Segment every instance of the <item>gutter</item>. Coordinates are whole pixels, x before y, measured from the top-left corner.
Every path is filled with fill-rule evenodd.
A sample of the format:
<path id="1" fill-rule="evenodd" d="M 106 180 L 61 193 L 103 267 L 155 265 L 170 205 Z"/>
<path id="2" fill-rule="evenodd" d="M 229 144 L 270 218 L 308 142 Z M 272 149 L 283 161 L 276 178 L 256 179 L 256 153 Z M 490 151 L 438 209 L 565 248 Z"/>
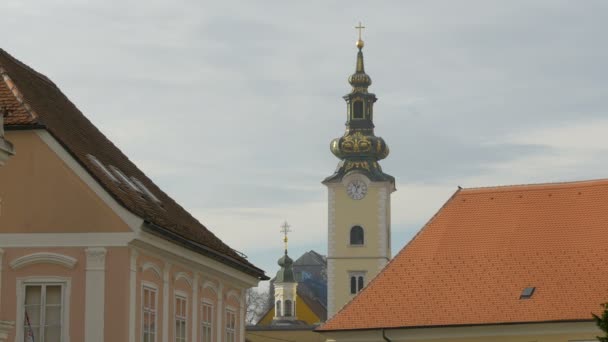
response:
<path id="1" fill-rule="evenodd" d="M 187 248 L 204 255 L 209 256 L 223 263 L 234 267 L 250 275 L 254 276 L 260 280 L 269 280 L 270 278 L 266 276 L 264 271 L 254 266 L 245 263 L 235 258 L 219 252 L 211 248 L 185 238 L 167 229 L 149 221 L 144 221 L 144 230 L 147 230 L 154 234 L 162 236 Z"/>
<path id="2" fill-rule="evenodd" d="M 382 334 L 382 338 L 387 342 L 393 342 L 386 336 L 385 332 L 385 330 L 383 327 L 381 330 Z"/>

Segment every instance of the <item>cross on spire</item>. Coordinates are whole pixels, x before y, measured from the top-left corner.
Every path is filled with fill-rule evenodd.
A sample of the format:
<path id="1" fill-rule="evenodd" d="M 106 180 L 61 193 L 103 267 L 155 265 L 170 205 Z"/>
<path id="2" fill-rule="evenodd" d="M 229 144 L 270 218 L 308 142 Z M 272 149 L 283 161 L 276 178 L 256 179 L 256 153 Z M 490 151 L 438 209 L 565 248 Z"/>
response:
<path id="1" fill-rule="evenodd" d="M 361 22 L 359 22 L 359 25 L 354 28 L 357 29 L 359 34 L 359 38 L 357 39 L 361 40 L 362 29 L 365 29 L 365 26 L 362 26 Z"/>
<path id="2" fill-rule="evenodd" d="M 281 225 L 281 230 L 280 232 L 284 234 L 284 239 L 283 239 L 285 246 L 285 253 L 287 253 L 288 239 L 288 233 L 291 232 L 290 225 L 289 225 L 286 220 L 282 226 Z"/>

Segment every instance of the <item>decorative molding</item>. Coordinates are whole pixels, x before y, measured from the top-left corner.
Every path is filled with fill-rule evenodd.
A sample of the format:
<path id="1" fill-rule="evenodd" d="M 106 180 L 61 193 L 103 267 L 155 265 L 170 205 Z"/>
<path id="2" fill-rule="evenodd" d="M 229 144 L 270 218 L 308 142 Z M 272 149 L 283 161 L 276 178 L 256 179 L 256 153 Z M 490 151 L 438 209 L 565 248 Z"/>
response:
<path id="1" fill-rule="evenodd" d="M 108 247 L 112 246 L 123 247 L 128 245 L 136 237 L 135 233 L 129 232 L 124 233 L 29 233 L 0 233 L 0 247 L 10 248 L 27 247 Z"/>
<path id="2" fill-rule="evenodd" d="M 3 342 L 7 341 L 9 332 L 12 331 L 13 327 L 14 327 L 15 323 L 14 321 L 0 321 L 0 342 Z"/>
<path id="3" fill-rule="evenodd" d="M 209 288 L 217 295 L 219 294 L 219 290 L 218 288 L 213 281 L 208 280 L 204 282 L 202 288 L 204 289 Z"/>
<path id="4" fill-rule="evenodd" d="M 160 267 L 159 267 L 155 264 L 151 262 L 144 262 L 141 268 L 142 268 L 143 273 L 144 272 L 148 270 L 152 270 L 155 275 L 160 279 L 163 279 L 163 271 L 161 271 Z"/>
<path id="5" fill-rule="evenodd" d="M 388 246 L 387 245 L 387 214 L 388 216 L 387 204 L 388 192 L 385 186 L 378 189 L 378 228 L 378 251 L 379 255 L 385 257 L 388 255 L 387 250 Z"/>
<path id="6" fill-rule="evenodd" d="M 2 306 L 2 289 L 3 263 L 4 250 L 1 247 L 0 250 L 0 309 Z M 1 333 L 1 331 L 2 327 L 0 327 L 0 335 Z M 0 340 L 0 341 L 1 342 L 3 341 Z M 0 323 L 1 325 L 1 320 Z M 1 339 L 1 335 L 0 336 Z"/>
<path id="7" fill-rule="evenodd" d="M 328 256 L 333 256 L 335 253 L 335 243 L 336 245 L 335 238 L 335 191 L 336 191 L 335 187 L 328 187 Z"/>
<path id="8" fill-rule="evenodd" d="M 192 308 L 191 341 L 198 341 L 198 327 L 200 326 L 200 322 L 198 322 L 199 300 L 199 275 L 196 273 L 194 273 L 191 289 L 192 289 L 192 303 L 191 308 Z"/>
<path id="9" fill-rule="evenodd" d="M 101 271 L 105 270 L 105 258 L 107 252 L 105 248 L 101 247 L 94 247 L 85 249 L 86 257 L 86 271 L 93 270 L 101 270 Z"/>
<path id="10" fill-rule="evenodd" d="M 10 262 L 10 267 L 15 270 L 31 265 L 44 263 L 60 265 L 65 267 L 69 269 L 73 269 L 77 262 L 75 258 L 61 254 L 48 252 L 39 252 L 30 254 L 17 258 Z"/>
<path id="11" fill-rule="evenodd" d="M 335 269 L 334 260 L 327 258 L 327 277 L 328 281 L 327 304 L 328 304 L 327 309 L 327 319 L 331 318 L 335 312 L 335 301 L 334 297 L 335 293 Z"/>
<path id="12" fill-rule="evenodd" d="M 236 302 L 240 304 L 241 299 L 240 298 L 238 291 L 234 289 L 230 289 L 226 294 L 226 299 L 228 299 L 232 298 L 236 300 Z"/>
<path id="13" fill-rule="evenodd" d="M 132 248 L 130 250 L 130 261 L 129 284 L 130 289 L 129 300 L 129 341 L 135 341 L 136 333 L 136 315 L 137 309 L 136 305 L 137 287 L 137 265 L 138 251 Z"/>
<path id="14" fill-rule="evenodd" d="M 176 282 L 181 279 L 184 279 L 188 285 L 192 288 L 193 288 L 193 278 L 188 275 L 188 273 L 184 272 L 179 272 L 175 274 L 174 278 L 174 282 Z"/>
<path id="15" fill-rule="evenodd" d="M 104 330 L 105 326 L 104 322 L 105 310 L 105 269 L 106 249 L 101 247 L 94 247 L 85 249 L 87 263 L 85 277 L 85 342 L 104 342 Z"/>
<path id="16" fill-rule="evenodd" d="M 224 333 L 223 324 L 224 309 L 223 302 L 223 284 L 219 283 L 217 295 L 218 295 L 217 303 L 216 318 L 216 332 L 217 330 L 216 337 L 216 341 L 218 342 L 222 342 L 223 337 Z"/>
<path id="17" fill-rule="evenodd" d="M 162 331 L 162 342 L 169 342 L 169 308 L 170 286 L 170 270 L 172 265 L 169 262 L 165 262 L 162 275 L 163 285 L 163 296 Z"/>
<path id="18" fill-rule="evenodd" d="M 177 264 L 183 264 L 183 259 L 188 261 L 186 268 L 192 268 L 191 263 L 194 262 L 210 270 L 209 274 L 220 275 L 229 281 L 238 283 L 248 287 L 253 287 L 258 285 L 259 279 L 220 262 L 185 248 L 166 240 L 144 231 L 138 234 L 135 242 L 136 246 L 151 252 L 156 253 L 163 251 L 171 255 L 171 260 Z M 200 271 L 200 266 L 195 268 Z"/>
<path id="19" fill-rule="evenodd" d="M 239 314 L 240 312 L 240 320 L 238 324 L 239 328 L 239 340 L 241 341 L 245 340 L 245 325 L 246 325 L 245 321 L 246 309 L 245 310 L 246 302 L 246 291 L 245 289 L 241 289 L 241 299 L 240 303 L 241 303 Z M 295 307 L 295 300 L 294 303 L 294 317 L 296 312 Z"/>

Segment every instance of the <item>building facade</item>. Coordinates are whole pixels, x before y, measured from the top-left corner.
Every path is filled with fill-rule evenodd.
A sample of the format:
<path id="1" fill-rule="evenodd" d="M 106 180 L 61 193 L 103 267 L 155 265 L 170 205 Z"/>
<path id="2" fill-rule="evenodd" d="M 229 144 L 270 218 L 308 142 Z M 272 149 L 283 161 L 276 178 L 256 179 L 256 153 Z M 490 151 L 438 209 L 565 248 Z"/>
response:
<path id="1" fill-rule="evenodd" d="M 355 73 L 348 78 L 353 90 L 344 96 L 347 106 L 346 132 L 342 137 L 334 139 L 330 145 L 330 151 L 341 160 L 334 174 L 326 178 L 322 183 L 328 187 L 328 246 L 327 267 L 328 289 L 327 298 L 328 318 L 336 313 L 375 277 L 391 258 L 390 197 L 395 190 L 395 181 L 393 177 L 383 172 L 378 162 L 389 155 L 389 148 L 383 139 L 374 135 L 373 108 L 376 98 L 375 94 L 368 92 L 368 88 L 371 84 L 371 78 L 365 73 L 362 49 L 365 44 L 359 37 Z"/>
<path id="2" fill-rule="evenodd" d="M 608 264 L 601 261 L 608 251 L 605 241 L 608 228 L 608 179 L 546 184 L 459 189 L 371 283 L 341 311 L 317 330 L 329 341 L 399 341 L 472 342 L 490 341 L 511 342 L 592 342 L 602 333 L 593 321 L 592 313 L 599 314 L 603 311 L 601 304 L 608 301 Z"/>
<path id="3" fill-rule="evenodd" d="M 48 78 L 0 50 L 0 103 L 5 113 L 6 138 L 12 142 L 18 152 L 0 171 L 0 321 L 13 322 L 5 327 L 7 341 L 75 342 L 128 341 L 163 342 L 202 341 L 229 342 L 244 341 L 245 291 L 267 277 L 241 254 L 226 245 L 160 189 L 111 142 L 88 121 Z M 0 322 L 0 341 L 3 328 Z"/>

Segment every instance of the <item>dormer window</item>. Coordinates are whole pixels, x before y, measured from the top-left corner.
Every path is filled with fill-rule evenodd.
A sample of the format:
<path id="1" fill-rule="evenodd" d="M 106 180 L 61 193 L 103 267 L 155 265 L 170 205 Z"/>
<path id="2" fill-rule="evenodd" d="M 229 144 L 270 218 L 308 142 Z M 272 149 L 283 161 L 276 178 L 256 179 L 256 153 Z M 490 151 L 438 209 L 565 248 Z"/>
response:
<path id="1" fill-rule="evenodd" d="M 353 103 L 353 118 L 356 119 L 363 119 L 363 115 L 364 109 L 363 101 L 359 100 L 355 100 Z"/>

